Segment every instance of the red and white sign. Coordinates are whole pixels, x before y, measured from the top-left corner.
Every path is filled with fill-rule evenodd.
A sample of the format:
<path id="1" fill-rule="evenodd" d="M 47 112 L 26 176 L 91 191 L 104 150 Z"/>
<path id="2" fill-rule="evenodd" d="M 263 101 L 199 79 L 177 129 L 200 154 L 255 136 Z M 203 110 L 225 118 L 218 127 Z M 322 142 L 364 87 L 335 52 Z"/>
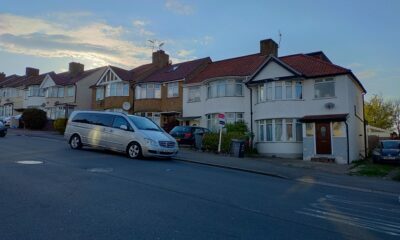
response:
<path id="1" fill-rule="evenodd" d="M 221 113 L 219 114 L 218 115 L 218 121 L 219 125 L 223 127 L 223 125 L 224 127 L 226 123 L 225 116 L 225 115 Z"/>

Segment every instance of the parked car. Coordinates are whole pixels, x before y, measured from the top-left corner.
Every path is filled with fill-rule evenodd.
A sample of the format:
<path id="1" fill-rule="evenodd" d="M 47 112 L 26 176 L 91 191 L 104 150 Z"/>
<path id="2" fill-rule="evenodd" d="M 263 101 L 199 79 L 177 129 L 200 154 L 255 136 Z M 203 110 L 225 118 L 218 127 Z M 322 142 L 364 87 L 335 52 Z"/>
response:
<path id="1" fill-rule="evenodd" d="M 0 123 L 0 137 L 5 137 L 7 133 L 7 128 L 3 122 L 1 120 Z"/>
<path id="2" fill-rule="evenodd" d="M 195 143 L 195 134 L 199 133 L 202 134 L 210 132 L 210 130 L 206 128 L 194 126 L 176 126 L 170 131 L 170 135 L 174 137 L 179 144 L 194 145 Z"/>
<path id="3" fill-rule="evenodd" d="M 374 163 L 382 162 L 393 163 L 400 163 L 400 140 L 381 140 L 379 144 L 379 148 L 375 149 L 372 154 Z"/>
<path id="4" fill-rule="evenodd" d="M 128 157 L 133 158 L 148 157 L 152 156 L 161 157 L 171 157 L 176 155 L 178 151 L 178 145 L 175 139 L 172 137 L 156 124 L 152 121 L 144 117 L 129 115 L 123 113 L 111 112 L 76 111 L 71 114 L 67 124 L 64 136 L 68 141 L 72 149 L 79 149 L 85 146 L 97 147 L 126 153 Z"/>

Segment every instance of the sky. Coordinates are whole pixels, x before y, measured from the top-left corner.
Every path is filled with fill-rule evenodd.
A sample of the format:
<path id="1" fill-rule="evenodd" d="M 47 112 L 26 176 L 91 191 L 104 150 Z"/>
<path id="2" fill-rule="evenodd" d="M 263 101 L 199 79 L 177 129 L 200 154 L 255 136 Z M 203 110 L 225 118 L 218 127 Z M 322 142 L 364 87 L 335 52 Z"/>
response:
<path id="1" fill-rule="evenodd" d="M 387 98 L 400 98 L 400 1 L 396 0 L 334 0 L 280 0 L 274 1 L 262 0 L 249 0 L 245 1 L 233 0 L 153 0 L 149 1 L 121 0 L 34 0 L 0 0 L 0 71 L 8 74 L 24 74 L 26 67 L 39 68 L 41 73 L 52 71 L 58 72 L 67 71 L 69 62 L 74 61 L 83 63 L 86 69 L 107 65 L 113 65 L 128 69 L 151 62 L 152 44 L 147 40 L 156 40 L 156 50 L 159 44 L 164 43 L 161 48 L 167 52 L 174 63 L 210 56 L 213 61 L 255 53 L 259 52 L 259 40 L 271 38 L 279 42 L 279 32 L 282 34 L 278 56 L 319 51 L 323 51 L 335 64 L 351 69 L 360 80 L 367 90 L 367 99 L 377 93 Z"/>

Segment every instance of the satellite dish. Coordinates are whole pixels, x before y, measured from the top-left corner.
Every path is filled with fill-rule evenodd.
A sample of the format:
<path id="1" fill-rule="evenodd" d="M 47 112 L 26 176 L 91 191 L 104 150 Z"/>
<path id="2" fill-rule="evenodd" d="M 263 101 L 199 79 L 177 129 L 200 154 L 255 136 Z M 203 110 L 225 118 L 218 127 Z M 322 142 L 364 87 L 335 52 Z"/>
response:
<path id="1" fill-rule="evenodd" d="M 124 102 L 122 105 L 123 110 L 127 111 L 130 110 L 131 106 L 132 105 L 128 102 Z"/>
<path id="2" fill-rule="evenodd" d="M 333 109 L 335 106 L 335 104 L 331 102 L 329 102 L 325 104 L 325 108 L 329 109 Z"/>

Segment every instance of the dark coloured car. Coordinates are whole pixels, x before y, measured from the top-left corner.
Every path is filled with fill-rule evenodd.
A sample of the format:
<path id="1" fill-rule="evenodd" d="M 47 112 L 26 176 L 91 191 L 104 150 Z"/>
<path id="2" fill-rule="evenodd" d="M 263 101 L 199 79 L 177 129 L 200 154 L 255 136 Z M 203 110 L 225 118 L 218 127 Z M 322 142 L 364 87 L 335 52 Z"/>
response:
<path id="1" fill-rule="evenodd" d="M 2 121 L 0 121 L 0 137 L 5 137 L 7 133 L 7 129 L 5 125 L 4 125 Z"/>
<path id="2" fill-rule="evenodd" d="M 190 145 L 194 145 L 195 143 L 195 134 L 202 134 L 210 132 L 207 128 L 200 127 L 194 126 L 176 126 L 171 130 L 169 134 L 176 139 L 176 140 L 179 144 Z"/>
<path id="3" fill-rule="evenodd" d="M 393 163 L 400 163 L 400 140 L 382 140 L 384 141 L 380 141 L 380 143 L 379 148 L 377 148 L 373 151 L 372 156 L 373 154 L 373 162 L 376 163 L 380 162 Z"/>

